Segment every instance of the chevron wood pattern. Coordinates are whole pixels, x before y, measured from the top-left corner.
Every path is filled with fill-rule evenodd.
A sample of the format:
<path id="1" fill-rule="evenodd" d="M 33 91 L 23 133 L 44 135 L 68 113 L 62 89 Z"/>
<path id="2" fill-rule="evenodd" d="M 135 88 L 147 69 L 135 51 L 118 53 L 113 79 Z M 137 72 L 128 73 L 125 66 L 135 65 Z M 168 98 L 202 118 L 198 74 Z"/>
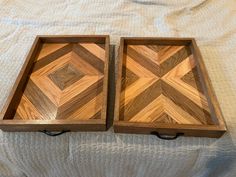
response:
<path id="1" fill-rule="evenodd" d="M 173 46 L 163 45 L 159 46 L 155 45 L 127 45 L 127 47 L 124 55 L 124 59 L 122 79 L 122 87 L 120 109 L 120 119 L 132 122 L 156 122 L 182 124 L 213 124 L 210 115 L 209 107 L 200 82 L 200 79 L 197 73 L 197 68 L 189 47 L 185 46 Z"/>
<path id="2" fill-rule="evenodd" d="M 20 96 L 17 101 L 16 96 L 13 97 L 14 109 L 10 108 L 3 119 L 7 119 L 18 122 L 21 121 L 27 123 L 35 124 L 40 120 L 43 125 L 47 121 L 54 126 L 58 124 L 63 125 L 63 120 L 65 124 L 69 124 L 74 121 L 76 125 L 81 123 L 87 127 L 92 127 L 91 130 L 103 129 L 106 125 L 106 102 L 107 92 L 108 60 L 107 56 L 108 38 L 105 36 L 95 36 L 95 38 L 87 36 L 77 37 L 70 36 L 68 37 L 52 37 L 40 38 L 38 47 L 33 47 L 35 52 L 33 56 L 29 56 L 32 63 L 29 67 L 29 74 L 25 76 L 26 80 L 25 84 L 15 93 Z M 96 121 L 101 128 L 92 128 L 96 127 Z"/>
<path id="3" fill-rule="evenodd" d="M 203 84 L 200 77 L 200 69 L 197 65 L 197 62 L 191 50 L 190 45 L 177 44 L 143 44 L 140 42 L 130 44 L 126 42 L 123 47 L 121 57 L 122 63 L 121 76 L 121 83 L 116 92 L 120 92 L 118 100 L 116 104 L 118 117 L 116 117 L 115 128 L 119 133 L 119 123 L 127 123 L 127 129 L 135 125 L 150 124 L 155 125 L 159 124 L 174 125 L 195 125 L 199 126 L 206 125 L 215 125 L 215 121 L 211 114 L 210 106 L 207 99 Z"/>

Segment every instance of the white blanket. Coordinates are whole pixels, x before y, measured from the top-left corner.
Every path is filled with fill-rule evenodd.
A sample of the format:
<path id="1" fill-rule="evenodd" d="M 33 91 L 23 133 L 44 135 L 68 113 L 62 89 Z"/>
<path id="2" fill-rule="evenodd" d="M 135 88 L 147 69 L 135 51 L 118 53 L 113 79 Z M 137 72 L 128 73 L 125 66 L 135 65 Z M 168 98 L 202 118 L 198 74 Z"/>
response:
<path id="1" fill-rule="evenodd" d="M 228 132 L 220 139 L 181 137 L 173 141 L 164 141 L 150 135 L 140 135 L 114 134 L 112 129 L 107 132 L 93 133 L 70 133 L 52 138 L 40 133 L 9 133 L 0 131 L 0 177 L 113 177 L 236 177 L 236 59 L 236 0 L 126 0 L 122 1 L 106 0 L 59 0 L 55 1 L 41 0 L 37 1 L 31 0 L 0 0 L 0 107 L 1 109 L 19 72 L 36 35 L 41 34 L 110 34 L 112 44 L 118 45 L 120 36 L 195 37 L 200 48 L 228 127 Z"/>

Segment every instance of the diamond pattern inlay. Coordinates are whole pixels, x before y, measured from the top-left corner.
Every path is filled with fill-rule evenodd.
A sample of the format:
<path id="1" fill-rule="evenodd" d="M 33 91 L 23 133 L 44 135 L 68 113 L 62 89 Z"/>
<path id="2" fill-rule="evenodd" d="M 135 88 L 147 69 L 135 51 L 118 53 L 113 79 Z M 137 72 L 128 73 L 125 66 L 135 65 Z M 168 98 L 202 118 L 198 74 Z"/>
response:
<path id="1" fill-rule="evenodd" d="M 50 43 L 48 44 L 44 44 L 37 59 L 36 58 L 34 67 L 24 93 L 24 101 L 22 98 L 17 110 L 17 116 L 22 119 L 78 119 L 82 120 L 91 119 L 101 119 L 102 104 L 103 98 L 102 96 L 103 88 L 105 49 L 95 43 L 59 44 Z"/>
<path id="2" fill-rule="evenodd" d="M 69 86 L 76 82 L 84 76 L 84 74 L 77 69 L 71 64 L 69 63 L 60 68 L 52 73 L 51 72 L 48 76 L 53 82 L 56 85 L 62 90 L 63 90 Z"/>

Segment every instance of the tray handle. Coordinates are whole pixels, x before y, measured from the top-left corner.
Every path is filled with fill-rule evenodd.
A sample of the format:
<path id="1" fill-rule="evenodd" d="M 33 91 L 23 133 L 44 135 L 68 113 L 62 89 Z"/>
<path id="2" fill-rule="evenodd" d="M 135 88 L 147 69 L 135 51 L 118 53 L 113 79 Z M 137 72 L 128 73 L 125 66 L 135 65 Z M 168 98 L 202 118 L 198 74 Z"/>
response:
<path id="1" fill-rule="evenodd" d="M 54 133 L 50 131 L 45 130 L 41 131 L 38 132 L 41 132 L 49 136 L 58 136 L 67 132 L 70 132 L 70 130 L 63 130 L 60 132 Z"/>
<path id="2" fill-rule="evenodd" d="M 176 139 L 180 136 L 183 136 L 185 134 L 183 133 L 176 133 L 176 134 L 172 136 L 173 135 L 166 135 L 162 134 L 164 135 L 157 133 L 159 132 L 154 131 L 150 133 L 153 135 L 155 135 L 159 138 L 165 140 L 172 140 Z"/>

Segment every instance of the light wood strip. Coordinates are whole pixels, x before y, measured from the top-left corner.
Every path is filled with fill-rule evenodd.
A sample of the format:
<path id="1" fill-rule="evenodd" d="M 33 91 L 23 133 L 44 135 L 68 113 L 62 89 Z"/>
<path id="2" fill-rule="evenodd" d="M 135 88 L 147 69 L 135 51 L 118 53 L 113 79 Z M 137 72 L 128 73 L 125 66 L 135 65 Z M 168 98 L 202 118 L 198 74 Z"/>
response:
<path id="1" fill-rule="evenodd" d="M 61 57 L 60 57 L 56 60 L 50 63 L 42 68 L 37 70 L 32 73 L 30 77 L 32 77 L 30 78 L 37 76 L 35 77 L 39 77 L 45 75 L 49 75 L 47 74 L 51 73 L 60 68 L 70 61 L 71 57 L 71 53 L 68 53 L 66 54 Z"/>
<path id="2" fill-rule="evenodd" d="M 187 84 L 181 80 L 181 78 L 195 67 L 195 63 L 193 58 L 190 56 L 183 61 L 174 68 L 164 76 L 162 78 L 164 81 L 173 87 L 177 89 L 183 94 L 187 96 L 189 98 L 195 103 L 199 106 L 202 107 L 209 112 L 209 109 L 206 97 L 200 92 L 191 86 L 192 85 Z"/>
<path id="3" fill-rule="evenodd" d="M 78 81 L 72 85 L 68 87 L 64 90 L 63 91 L 59 104 L 60 106 L 64 104 L 77 95 L 88 88 L 88 87 L 97 82 L 104 77 L 102 76 L 85 76 Z"/>
<path id="4" fill-rule="evenodd" d="M 82 72 L 86 75 L 90 76 L 99 75 L 103 75 L 102 73 L 84 60 L 74 52 L 72 52 L 71 56 L 72 58 L 70 62 L 74 65 Z"/>
<path id="5" fill-rule="evenodd" d="M 176 80 L 167 81 L 167 83 L 174 87 L 178 90 L 184 95 L 189 98 L 195 103 L 199 106 L 203 108 L 205 110 L 209 112 L 210 111 L 209 108 L 207 100 L 205 96 L 200 92 L 192 87 L 191 85 L 187 84 L 181 80 L 179 79 L 174 79 Z"/>
<path id="6" fill-rule="evenodd" d="M 197 119 L 203 123 L 201 124 L 212 124 L 210 113 L 194 102 L 188 97 L 187 97 L 176 89 L 165 82 L 162 82 L 163 95 L 164 95 L 173 101 L 176 105 L 180 106 L 183 110 L 187 112 L 191 115 Z"/>
<path id="7" fill-rule="evenodd" d="M 46 96 L 45 95 L 37 86 L 31 79 L 28 82 L 27 86 L 24 92 L 24 94 L 31 103 L 36 107 L 38 111 L 44 118 L 45 119 L 55 119 L 57 111 L 57 106 L 53 104 L 50 99 Z"/>
<path id="8" fill-rule="evenodd" d="M 104 62 L 92 53 L 82 46 L 78 44 L 75 44 L 73 47 L 73 51 L 84 60 L 95 68 L 101 73 L 104 73 Z"/>
<path id="9" fill-rule="evenodd" d="M 160 64 L 161 64 L 167 60 L 172 56 L 176 54 L 178 52 L 186 46 L 167 46 L 162 49 L 163 50 L 158 51 L 157 56 L 159 63 Z"/>
<path id="10" fill-rule="evenodd" d="M 190 71 L 196 66 L 196 64 L 193 58 L 193 55 L 186 57 L 183 61 L 174 67 L 167 73 L 162 77 L 162 79 L 173 78 L 180 78 L 182 77 Z"/>
<path id="11" fill-rule="evenodd" d="M 37 110 L 33 104 L 29 101 L 25 95 L 23 95 L 20 102 L 19 106 L 17 107 L 17 111 L 16 111 L 18 115 L 18 119 L 19 118 L 23 120 L 27 120 L 30 119 L 35 120 L 40 119 L 44 119 L 44 118 Z"/>
<path id="12" fill-rule="evenodd" d="M 136 115 L 129 120 L 131 122 L 153 122 L 164 113 L 164 109 L 163 104 L 164 106 L 163 100 L 163 96 L 161 95 L 158 97 L 145 107 L 139 111 Z"/>
<path id="13" fill-rule="evenodd" d="M 31 79 L 35 84 L 45 95 L 46 96 L 51 100 L 51 102 L 57 106 L 59 106 L 60 98 L 62 94 L 62 92 L 50 79 L 46 76 L 42 76 L 40 77 L 31 77 Z"/>
<path id="14" fill-rule="evenodd" d="M 142 109 L 155 99 L 161 95 L 161 84 L 159 80 L 155 80 L 150 86 L 144 87 L 146 86 L 141 86 L 142 89 L 138 90 L 139 91 L 134 91 L 128 94 L 124 100 L 124 102 L 121 102 L 120 116 L 121 120 L 128 120 L 130 119 Z M 128 101 L 126 100 L 127 96 L 129 98 Z M 124 99 L 121 97 L 122 101 Z M 122 96 L 124 95 L 120 95 Z"/>
<path id="15" fill-rule="evenodd" d="M 157 79 L 149 78 L 141 78 L 139 79 L 128 87 L 127 86 L 126 90 L 121 93 L 121 105 L 124 106 L 141 93 L 148 88 L 154 83 L 158 80 Z"/>
<path id="16" fill-rule="evenodd" d="M 198 120 L 196 119 L 188 113 L 182 109 L 169 99 L 167 97 L 163 97 L 164 101 L 164 108 L 166 113 L 173 119 L 178 123 L 181 124 L 194 124 L 198 125 L 203 124 Z"/>
<path id="17" fill-rule="evenodd" d="M 105 50 L 98 45 L 94 43 L 78 43 L 90 52 L 96 56 L 104 62 L 105 60 Z"/>
<path id="18" fill-rule="evenodd" d="M 174 119 L 167 114 L 165 113 L 164 113 L 158 117 L 154 122 L 155 123 L 159 123 L 157 124 L 162 123 L 171 125 L 175 124 L 178 124 Z"/>
<path id="19" fill-rule="evenodd" d="M 100 80 L 94 83 L 80 93 L 79 93 L 75 96 L 62 105 L 58 108 L 57 117 L 59 119 L 65 119 L 66 117 L 70 117 L 70 115 L 74 113 L 77 109 L 81 108 L 83 105 L 87 104 L 90 100 L 94 98 L 103 91 L 103 79 L 100 79 Z"/>
<path id="20" fill-rule="evenodd" d="M 60 48 L 57 50 L 47 55 L 40 59 L 41 60 L 35 61 L 35 63 L 33 69 L 32 73 L 33 72 L 35 72 L 35 71 L 40 69 L 52 62 L 56 60 L 66 54 L 72 51 L 72 46 L 74 46 L 70 44 L 68 45 L 63 46 L 65 47 Z"/>
<path id="21" fill-rule="evenodd" d="M 59 49 L 64 47 L 65 46 L 69 44 L 67 43 L 63 43 L 59 44 L 58 42 L 58 44 L 54 43 L 44 43 L 42 46 L 42 48 L 36 60 L 38 61 L 39 60 L 43 58 L 51 53 L 52 53 Z"/>
<path id="22" fill-rule="evenodd" d="M 183 61 L 184 60 L 191 55 L 191 51 L 189 47 L 183 47 L 171 56 L 161 63 L 160 68 L 160 76 L 162 77 L 171 70 L 177 65 Z"/>
<path id="23" fill-rule="evenodd" d="M 166 45 L 144 45 L 151 49 L 155 52 L 158 52 L 168 46 Z"/>
<path id="24" fill-rule="evenodd" d="M 152 72 L 154 75 L 159 76 L 160 76 L 160 70 L 159 65 L 158 65 L 151 60 L 145 56 L 143 55 L 141 51 L 138 52 L 132 48 L 128 45 L 126 50 L 124 54 L 125 55 L 129 56 L 131 58 L 140 65 L 150 72 Z"/>
<path id="25" fill-rule="evenodd" d="M 126 62 L 124 64 L 125 67 L 127 68 L 139 77 L 146 78 L 157 78 L 155 79 L 159 78 L 158 76 L 154 74 L 137 62 L 133 60 L 133 59 L 126 55 Z"/>
<path id="26" fill-rule="evenodd" d="M 129 45 L 129 47 L 133 49 L 137 52 L 143 53 L 141 54 L 146 57 L 152 61 L 154 63 L 158 65 L 160 65 L 160 63 L 158 59 L 159 59 L 158 56 L 157 52 L 156 52 L 153 50 L 144 45 Z"/>
<path id="27" fill-rule="evenodd" d="M 98 113 L 96 112 L 101 111 L 102 98 L 103 94 L 101 93 L 92 99 L 86 104 L 80 108 L 76 110 L 73 114 L 68 117 L 68 119 L 77 119 L 84 120 L 89 119 L 94 116 L 94 113 Z"/>
<path id="28" fill-rule="evenodd" d="M 155 122 L 159 121 L 157 120 L 163 117 L 160 116 L 164 113 L 166 113 L 171 117 L 168 117 L 175 120 L 170 122 L 175 122 L 179 124 L 201 124 L 201 122 L 192 117 L 192 116 L 183 110 L 169 99 L 166 97 L 162 95 L 161 95 L 153 101 L 138 113 L 128 121 L 133 122 Z"/>

